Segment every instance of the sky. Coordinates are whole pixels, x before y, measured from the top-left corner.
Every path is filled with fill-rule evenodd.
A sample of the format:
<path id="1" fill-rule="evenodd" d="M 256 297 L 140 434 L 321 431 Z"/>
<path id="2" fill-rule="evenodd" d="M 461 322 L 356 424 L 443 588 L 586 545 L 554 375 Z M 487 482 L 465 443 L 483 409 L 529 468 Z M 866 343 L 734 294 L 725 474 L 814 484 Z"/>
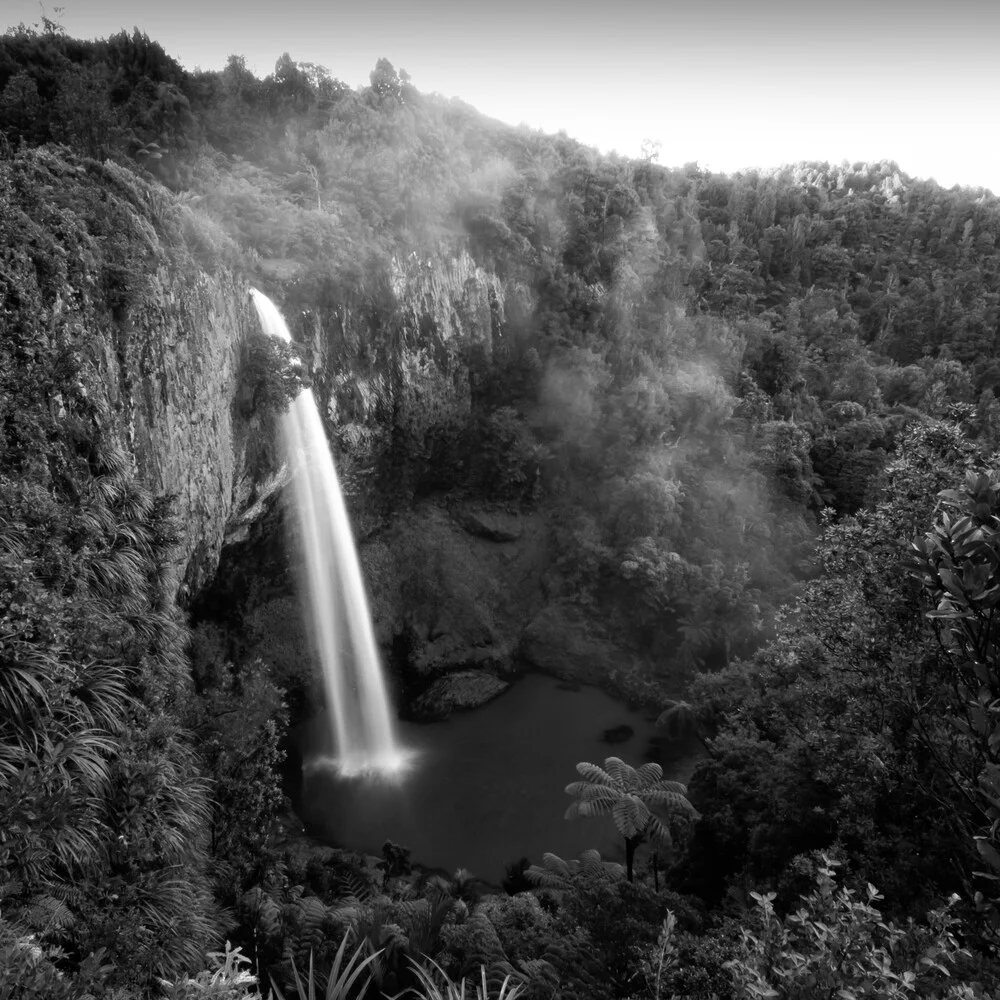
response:
<path id="1" fill-rule="evenodd" d="M 408 71 L 417 90 L 458 97 L 498 120 L 567 134 L 603 151 L 638 157 L 644 139 L 659 143 L 659 163 L 671 167 L 694 161 L 709 169 L 730 172 L 749 167 L 767 168 L 802 160 L 850 161 L 895 160 L 906 173 L 943 184 L 1000 189 L 1000 0 L 603 0 L 502 0 L 488 5 L 478 0 L 243 0 L 64 0 L 44 7 L 73 36 L 91 39 L 138 26 L 187 68 L 221 69 L 231 53 L 242 55 L 257 76 L 266 76 L 284 51 L 296 61 L 319 63 L 350 86 L 363 86 L 380 56 Z M 0 26 L 39 23 L 43 7 L 35 0 L 0 0 Z"/>

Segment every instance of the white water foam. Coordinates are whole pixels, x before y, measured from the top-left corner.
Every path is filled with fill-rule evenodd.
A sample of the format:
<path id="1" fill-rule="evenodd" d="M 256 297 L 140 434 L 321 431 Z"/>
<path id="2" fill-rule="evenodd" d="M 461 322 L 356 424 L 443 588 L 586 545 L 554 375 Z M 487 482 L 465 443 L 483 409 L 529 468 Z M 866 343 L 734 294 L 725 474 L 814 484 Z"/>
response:
<path id="1" fill-rule="evenodd" d="M 413 756 L 399 745 L 351 527 L 326 435 L 312 390 L 304 390 L 291 404 L 281 423 L 284 450 L 292 475 L 293 500 L 302 543 L 300 580 L 309 631 L 323 672 L 328 714 L 331 721 L 335 757 L 316 760 L 315 766 L 335 768 L 342 777 L 398 776 L 408 768 Z M 250 290 L 264 332 L 290 343 L 292 338 L 279 309 L 262 292 Z"/>

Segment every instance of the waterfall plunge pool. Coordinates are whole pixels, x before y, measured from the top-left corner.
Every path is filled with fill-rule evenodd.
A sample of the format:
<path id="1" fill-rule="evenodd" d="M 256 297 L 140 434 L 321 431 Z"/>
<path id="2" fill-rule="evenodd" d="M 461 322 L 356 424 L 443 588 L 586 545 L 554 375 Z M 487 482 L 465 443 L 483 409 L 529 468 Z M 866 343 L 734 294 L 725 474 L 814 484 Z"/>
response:
<path id="1" fill-rule="evenodd" d="M 574 767 L 582 760 L 600 764 L 609 756 L 617 756 L 636 767 L 650 759 L 659 762 L 668 776 L 686 781 L 695 747 L 667 741 L 649 713 L 634 711 L 593 686 L 570 690 L 548 675 L 528 674 L 515 681 L 507 691 L 482 707 L 435 723 L 399 723 L 399 742 L 413 754 L 409 767 L 393 778 L 342 778 L 331 768 L 309 765 L 310 760 L 325 753 L 326 718 L 319 715 L 302 728 L 300 745 L 305 762 L 297 811 L 315 836 L 331 845 L 378 855 L 386 839 L 410 850 L 413 863 L 453 872 L 461 866 L 487 882 L 500 882 L 507 866 L 524 856 L 539 864 L 544 851 L 569 859 L 592 847 L 611 860 L 624 861 L 624 844 L 610 817 L 564 820 L 564 814 L 572 799 L 563 789 L 579 777 Z M 622 742 L 606 743 L 604 732 L 628 726 L 634 733 Z"/>

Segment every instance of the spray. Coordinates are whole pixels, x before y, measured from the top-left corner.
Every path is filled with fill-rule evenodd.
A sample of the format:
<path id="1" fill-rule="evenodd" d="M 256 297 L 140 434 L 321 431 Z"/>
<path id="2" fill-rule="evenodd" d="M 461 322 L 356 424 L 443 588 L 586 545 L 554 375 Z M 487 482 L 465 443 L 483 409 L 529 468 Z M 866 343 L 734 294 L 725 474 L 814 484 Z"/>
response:
<path id="1" fill-rule="evenodd" d="M 302 544 L 300 576 L 308 628 L 323 673 L 327 707 L 335 750 L 332 764 L 342 777 L 394 775 L 405 768 L 410 757 L 398 744 L 383 671 L 349 519 L 326 435 L 312 390 L 304 390 L 291 404 L 281 423 L 282 444 L 292 477 L 293 504 Z M 289 330 L 275 304 L 254 288 L 250 291 L 264 332 L 291 343 Z"/>

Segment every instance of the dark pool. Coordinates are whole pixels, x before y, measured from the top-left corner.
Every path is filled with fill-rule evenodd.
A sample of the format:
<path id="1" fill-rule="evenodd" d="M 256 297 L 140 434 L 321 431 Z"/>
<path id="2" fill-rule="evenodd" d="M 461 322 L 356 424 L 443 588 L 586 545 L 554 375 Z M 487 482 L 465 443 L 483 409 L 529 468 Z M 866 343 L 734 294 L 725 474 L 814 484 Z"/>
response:
<path id="1" fill-rule="evenodd" d="M 571 691 L 549 676 L 527 675 L 485 707 L 432 724 L 401 723 L 402 742 L 418 752 L 415 765 L 399 782 L 343 780 L 327 769 L 305 770 L 299 812 L 314 831 L 331 844 L 379 854 L 386 838 L 410 849 L 413 862 L 453 871 L 460 866 L 493 883 L 503 878 L 505 866 L 525 855 L 536 863 L 547 850 L 569 859 L 589 848 L 597 848 L 606 857 L 623 860 L 623 846 L 610 818 L 566 821 L 563 814 L 573 798 L 564 793 L 565 785 L 578 778 L 574 765 L 583 760 L 600 763 L 613 754 L 636 767 L 650 759 L 659 761 L 668 773 L 683 777 L 685 750 L 665 742 L 648 714 L 632 711 L 594 686 Z M 608 744 L 602 734 L 622 726 L 630 727 L 634 734 L 624 742 Z M 303 748 L 306 759 L 319 740 L 307 734 Z"/>

